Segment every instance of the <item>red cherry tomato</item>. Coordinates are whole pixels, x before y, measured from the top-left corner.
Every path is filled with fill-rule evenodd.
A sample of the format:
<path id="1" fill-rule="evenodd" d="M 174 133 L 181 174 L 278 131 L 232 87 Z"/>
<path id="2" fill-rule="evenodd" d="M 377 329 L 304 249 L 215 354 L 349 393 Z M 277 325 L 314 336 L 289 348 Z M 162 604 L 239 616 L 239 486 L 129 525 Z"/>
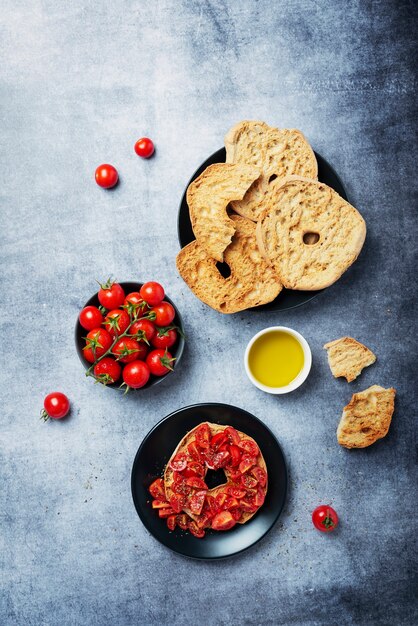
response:
<path id="1" fill-rule="evenodd" d="M 126 331 L 130 323 L 130 318 L 126 310 L 122 309 L 112 309 L 106 316 L 104 323 L 105 328 L 109 332 L 113 339 Z"/>
<path id="2" fill-rule="evenodd" d="M 94 374 L 97 380 L 103 384 L 110 384 L 114 383 L 119 380 L 121 373 L 121 366 L 113 358 L 109 357 L 105 357 L 97 363 L 94 368 Z"/>
<path id="3" fill-rule="evenodd" d="M 139 344 L 135 339 L 129 337 L 125 337 L 118 340 L 113 347 L 112 352 L 117 358 L 117 360 L 123 363 L 127 363 L 132 362 L 138 360 L 144 360 L 148 351 L 147 346 L 143 343 Z"/>
<path id="4" fill-rule="evenodd" d="M 107 282 L 102 285 L 98 293 L 98 298 L 101 305 L 105 308 L 110 310 L 113 309 L 117 309 L 123 305 L 125 298 L 125 294 L 123 289 L 118 283 L 112 282 L 110 278 Z"/>
<path id="5" fill-rule="evenodd" d="M 135 144 L 134 149 L 137 155 L 143 158 L 149 158 L 153 154 L 155 149 L 154 144 L 151 139 L 147 138 L 148 137 L 143 137 L 138 140 Z"/>
<path id="6" fill-rule="evenodd" d="M 118 173 L 115 167 L 109 164 L 102 164 L 97 167 L 95 172 L 95 176 L 96 182 L 100 187 L 105 188 L 112 188 L 117 184 L 118 180 Z"/>
<path id="7" fill-rule="evenodd" d="M 123 370 L 123 379 L 128 388 L 141 388 L 149 381 L 150 371 L 148 367 L 143 361 L 137 360 L 126 365 Z"/>
<path id="8" fill-rule="evenodd" d="M 181 452 L 180 452 L 171 460 L 170 464 L 170 468 L 177 472 L 179 472 L 185 469 L 187 465 L 187 457 L 185 453 Z"/>
<path id="9" fill-rule="evenodd" d="M 174 308 L 169 302 L 163 301 L 158 305 L 153 307 L 152 310 L 155 314 L 155 319 L 154 321 L 155 325 L 164 327 L 170 325 L 173 321 L 175 317 L 175 312 Z"/>
<path id="10" fill-rule="evenodd" d="M 336 512 L 333 508 L 328 505 L 320 505 L 313 511 L 312 516 L 312 521 L 314 525 L 319 531 L 324 532 L 330 532 L 334 530 L 337 526 L 339 521 L 338 516 Z"/>
<path id="11" fill-rule="evenodd" d="M 257 457 L 260 453 L 259 449 L 257 445 L 254 441 L 248 440 L 243 440 L 239 443 L 239 447 L 247 452 L 248 452 L 249 455 L 253 457 Z"/>
<path id="12" fill-rule="evenodd" d="M 210 439 L 211 435 L 209 427 L 207 423 L 203 423 L 198 428 L 195 433 L 195 437 L 196 443 L 199 448 L 208 449 L 210 445 Z"/>
<path id="13" fill-rule="evenodd" d="M 60 419 L 64 417 L 68 414 L 70 407 L 69 399 L 66 395 L 60 392 L 52 392 L 45 397 L 44 402 L 44 407 L 41 413 L 41 418 L 46 422 L 49 418 L 56 419 Z"/>
<path id="14" fill-rule="evenodd" d="M 136 339 L 139 341 L 144 341 L 149 344 L 149 343 L 153 338 L 156 333 L 156 328 L 153 323 L 149 320 L 143 319 L 145 320 L 139 320 L 133 323 L 128 331 L 132 335 L 136 335 Z"/>
<path id="15" fill-rule="evenodd" d="M 92 330 L 98 327 L 100 327 L 103 321 L 103 316 L 97 307 L 93 306 L 88 306 L 83 308 L 79 315 L 79 320 L 82 327 L 87 330 Z"/>
<path id="16" fill-rule="evenodd" d="M 152 345 L 156 348 L 161 349 L 170 348 L 176 343 L 177 339 L 177 332 L 175 329 L 168 327 L 158 327 L 157 332 L 151 341 Z"/>
<path id="17" fill-rule="evenodd" d="M 148 306 L 146 304 L 138 292 L 132 292 L 126 296 L 124 303 L 124 307 L 128 313 L 132 316 L 139 316 L 139 313 Z"/>
<path id="18" fill-rule="evenodd" d="M 151 306 L 155 306 L 160 304 L 163 301 L 165 294 L 163 287 L 159 283 L 154 281 L 149 281 L 151 282 L 144 283 L 140 289 L 140 295 L 144 301 Z"/>
<path id="19" fill-rule="evenodd" d="M 173 363 L 175 359 L 172 356 L 167 350 L 158 349 L 150 352 L 146 358 L 146 362 L 152 374 L 156 376 L 163 376 L 170 372 L 173 368 Z"/>
<path id="20" fill-rule="evenodd" d="M 113 340 L 110 334 L 107 330 L 100 328 L 92 329 L 87 335 L 86 340 L 86 345 L 83 349 L 83 353 L 84 357 L 88 362 L 93 363 L 101 356 L 105 354 L 112 344 Z"/>

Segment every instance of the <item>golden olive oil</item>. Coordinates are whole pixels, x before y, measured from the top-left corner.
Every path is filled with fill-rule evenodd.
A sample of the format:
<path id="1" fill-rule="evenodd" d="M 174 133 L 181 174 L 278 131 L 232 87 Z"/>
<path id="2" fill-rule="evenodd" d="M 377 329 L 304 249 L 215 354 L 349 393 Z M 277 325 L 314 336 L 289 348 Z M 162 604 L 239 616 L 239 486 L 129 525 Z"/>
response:
<path id="1" fill-rule="evenodd" d="M 250 370 L 255 378 L 261 383 L 269 387 L 282 387 L 287 385 L 296 378 L 302 369 L 304 364 L 304 355 L 302 347 L 297 339 L 292 335 L 284 331 L 278 330 L 274 330 L 260 336 L 254 343 L 250 349 L 248 360 Z"/>

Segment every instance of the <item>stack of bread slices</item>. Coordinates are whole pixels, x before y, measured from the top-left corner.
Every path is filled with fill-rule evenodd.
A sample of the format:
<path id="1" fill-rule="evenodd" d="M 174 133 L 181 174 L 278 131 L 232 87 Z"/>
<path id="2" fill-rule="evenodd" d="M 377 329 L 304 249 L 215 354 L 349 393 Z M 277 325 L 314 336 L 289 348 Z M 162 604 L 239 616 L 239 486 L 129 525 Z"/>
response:
<path id="1" fill-rule="evenodd" d="M 366 232 L 366 225 L 360 213 L 332 189 L 317 179 L 317 163 L 313 150 L 301 132 L 294 129 L 278 129 L 257 121 L 242 121 L 232 128 L 225 137 L 226 163 L 212 164 L 188 186 L 187 199 L 193 231 L 196 239 L 181 250 L 177 257 L 178 272 L 199 299 L 222 313 L 232 313 L 271 302 L 277 297 L 283 287 L 296 290 L 316 290 L 324 288 L 335 282 L 356 259 L 364 243 Z M 220 270 L 220 263 L 225 263 L 229 268 L 227 277 Z"/>

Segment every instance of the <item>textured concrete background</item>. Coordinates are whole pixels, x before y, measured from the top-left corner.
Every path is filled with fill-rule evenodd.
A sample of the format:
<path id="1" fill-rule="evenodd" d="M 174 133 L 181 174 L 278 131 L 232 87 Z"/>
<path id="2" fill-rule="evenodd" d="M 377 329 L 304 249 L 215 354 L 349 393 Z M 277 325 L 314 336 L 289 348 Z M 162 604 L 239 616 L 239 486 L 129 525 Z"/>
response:
<path id="1" fill-rule="evenodd" d="M 416 497 L 415 435 L 416 401 L 411 391 L 416 367 L 414 189 L 417 164 L 410 147 L 414 134 L 413 1 L 314 2 L 257 0 L 72 2 L 4 0 L 2 12 L 2 274 L 2 344 L 5 360 L 2 368 L 1 503 L 1 625 L 248 624 L 409 625 L 414 622 L 416 582 L 413 515 Z M 294 312 L 223 317 L 197 301 L 176 273 L 174 258 L 178 248 L 176 229 L 177 206 L 187 180 L 202 160 L 221 146 L 225 130 L 242 118 L 262 119 L 280 126 L 301 128 L 315 148 L 335 166 L 368 224 L 367 244 L 356 266 L 322 296 Z M 150 428 L 163 416 L 184 405 L 201 401 L 231 402 L 253 412 L 267 423 L 283 445 L 290 468 L 291 495 L 279 523 L 261 544 L 238 558 L 216 563 L 193 562 L 169 552 L 146 533 L 131 503 L 130 470 L 137 447 Z M 73 346 L 73 328 L 80 306 L 95 289 L 95 279 L 111 273 L 121 280 L 154 278 L 164 283 L 184 314 L 189 344 L 180 371 L 155 390 L 122 397 L 85 379 Z M 287 397 L 269 397 L 248 384 L 241 361 L 245 344 L 255 332 L 272 323 L 289 324 L 304 334 L 313 349 L 313 370 L 305 386 Z M 368 450 L 348 452 L 336 444 L 335 431 L 342 408 L 354 392 L 375 383 L 398 388 L 397 406 L 389 436 Z M 350 386 L 331 377 L 322 344 L 347 333 L 376 350 L 379 361 Z M 66 422 L 43 424 L 37 419 L 44 395 L 55 388 L 67 392 L 74 408 Z M 340 530 L 331 536 L 322 536 L 312 526 L 309 513 L 320 502 L 332 502 L 341 517 Z M 108 160 L 118 167 L 122 183 L 111 193 L 98 189 L 93 180 L 95 166 Z M 157 156 L 146 163 L 133 154 L 133 141 L 145 134 L 156 140 Z"/>

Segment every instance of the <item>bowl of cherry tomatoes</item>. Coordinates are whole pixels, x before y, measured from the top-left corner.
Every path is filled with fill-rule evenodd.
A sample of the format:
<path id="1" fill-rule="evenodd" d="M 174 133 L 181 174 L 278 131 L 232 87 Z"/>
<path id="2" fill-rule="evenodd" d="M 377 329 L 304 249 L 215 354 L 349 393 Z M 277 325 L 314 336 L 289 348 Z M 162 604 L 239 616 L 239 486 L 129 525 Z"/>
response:
<path id="1" fill-rule="evenodd" d="M 76 324 L 75 339 L 77 353 L 86 370 L 86 376 L 90 376 L 97 382 L 109 387 L 126 389 L 125 390 L 146 388 L 158 384 L 176 369 L 183 353 L 185 342 L 183 323 L 178 309 L 166 294 L 161 284 L 151 281 L 145 283 L 127 282 L 118 283 L 109 279 L 86 303 L 80 313 Z"/>

